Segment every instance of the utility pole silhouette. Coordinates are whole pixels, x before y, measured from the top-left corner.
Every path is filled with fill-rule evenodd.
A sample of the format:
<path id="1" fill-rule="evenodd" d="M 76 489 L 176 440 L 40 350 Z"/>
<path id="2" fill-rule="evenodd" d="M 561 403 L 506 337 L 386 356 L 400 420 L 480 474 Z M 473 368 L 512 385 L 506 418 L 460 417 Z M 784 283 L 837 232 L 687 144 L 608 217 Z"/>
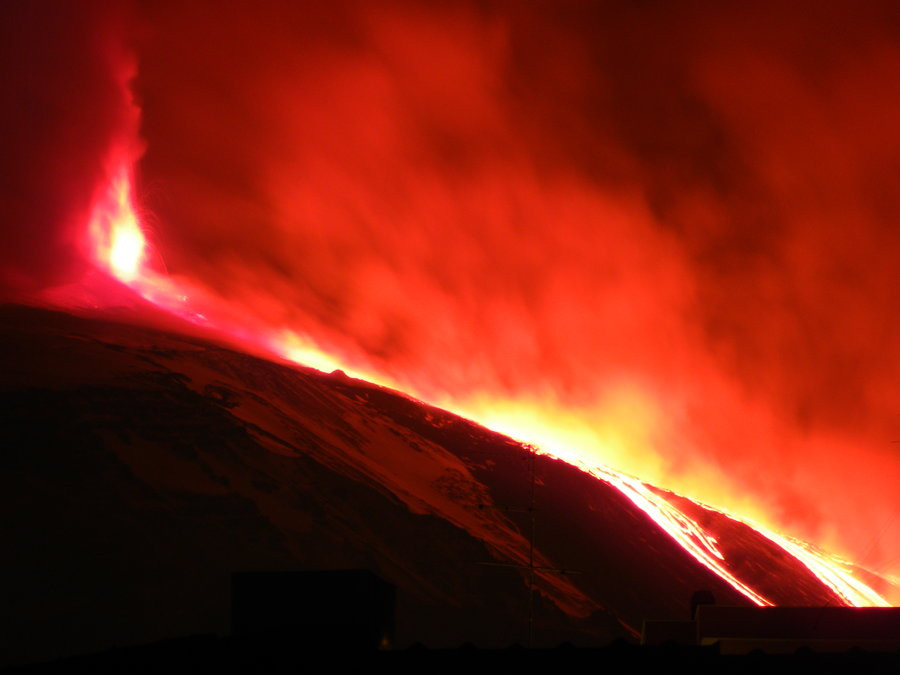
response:
<path id="1" fill-rule="evenodd" d="M 528 508 L 498 505 L 489 505 L 479 504 L 478 509 L 491 509 L 500 510 L 506 513 L 529 513 L 528 564 L 524 565 L 514 563 L 486 562 L 479 562 L 478 565 L 514 569 L 523 569 L 528 570 L 528 635 L 527 646 L 532 649 L 534 645 L 534 637 L 535 611 L 534 607 L 535 575 L 538 571 L 548 572 L 563 575 L 580 573 L 580 571 L 571 569 L 536 566 L 534 561 L 535 549 L 536 515 L 536 472 L 535 468 L 536 454 L 536 447 L 530 444 L 526 444 L 528 451 L 530 484 L 529 493 L 529 504 Z"/>

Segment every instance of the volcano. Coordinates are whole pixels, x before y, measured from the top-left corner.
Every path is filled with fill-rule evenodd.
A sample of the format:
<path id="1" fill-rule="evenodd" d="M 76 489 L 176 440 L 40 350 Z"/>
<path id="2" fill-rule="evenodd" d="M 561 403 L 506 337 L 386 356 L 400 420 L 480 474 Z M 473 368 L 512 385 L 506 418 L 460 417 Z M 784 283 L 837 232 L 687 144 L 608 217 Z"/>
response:
<path id="1" fill-rule="evenodd" d="M 346 376 L 262 359 L 195 336 L 137 325 L 128 309 L 76 314 L 18 305 L 0 307 L 0 360 L 2 364 L 2 485 L 7 515 L 3 523 L 5 596 L 2 627 L 3 664 L 23 663 L 192 634 L 226 632 L 229 621 L 229 580 L 235 571 L 368 569 L 397 587 L 396 646 L 452 647 L 468 642 L 487 648 L 525 642 L 531 629 L 536 645 L 604 645 L 615 639 L 636 637 L 644 619 L 686 619 L 692 592 L 708 589 L 722 605 L 749 605 L 752 599 L 700 563 L 616 485 L 465 419 L 397 392 Z M 718 545 L 730 573 L 770 604 L 833 605 L 844 602 L 802 562 L 757 530 L 716 510 L 652 486 L 646 487 L 691 517 Z"/>

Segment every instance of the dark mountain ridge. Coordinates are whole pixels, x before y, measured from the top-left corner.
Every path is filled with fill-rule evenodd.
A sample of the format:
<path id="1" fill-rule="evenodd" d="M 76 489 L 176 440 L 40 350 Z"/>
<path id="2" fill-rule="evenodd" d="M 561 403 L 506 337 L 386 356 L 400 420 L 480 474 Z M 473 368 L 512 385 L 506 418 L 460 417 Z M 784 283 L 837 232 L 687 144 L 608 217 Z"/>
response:
<path id="1" fill-rule="evenodd" d="M 397 587 L 396 644 L 453 647 L 468 641 L 487 648 L 525 642 L 528 635 L 532 480 L 534 474 L 534 631 L 536 644 L 602 646 L 617 638 L 634 638 L 644 619 L 687 619 L 690 595 L 707 588 L 724 604 L 746 604 L 750 601 L 691 556 L 619 490 L 559 460 L 531 454 L 527 446 L 408 396 L 348 377 L 267 361 L 199 339 L 132 325 L 100 316 L 87 317 L 17 305 L 0 306 L 2 486 L 6 509 L 2 534 L 5 545 L 1 664 L 22 663 L 191 634 L 228 632 L 230 574 L 243 570 L 369 569 Z M 694 504 L 711 530 L 720 532 L 735 572 L 776 604 L 838 604 L 838 598 L 800 563 L 746 525 Z"/>

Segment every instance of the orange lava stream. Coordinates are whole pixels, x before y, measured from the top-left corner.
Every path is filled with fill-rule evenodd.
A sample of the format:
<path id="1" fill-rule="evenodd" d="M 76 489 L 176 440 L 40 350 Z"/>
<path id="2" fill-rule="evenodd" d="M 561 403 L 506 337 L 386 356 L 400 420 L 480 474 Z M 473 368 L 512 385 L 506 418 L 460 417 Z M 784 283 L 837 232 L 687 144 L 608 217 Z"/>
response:
<path id="1" fill-rule="evenodd" d="M 195 324 L 212 328 L 245 345 L 249 344 L 286 360 L 325 371 L 340 369 L 352 376 L 389 388 L 402 389 L 398 384 L 376 373 L 354 371 L 317 347 L 313 340 L 291 331 L 273 329 L 269 326 L 254 326 L 222 310 L 212 320 L 195 308 L 200 307 L 217 307 L 216 302 L 200 289 L 150 269 L 147 263 L 147 245 L 134 206 L 130 171 L 126 168 L 120 171 L 95 206 L 88 229 L 92 250 L 99 267 L 129 286 L 150 302 Z M 619 490 L 701 564 L 713 572 L 756 605 L 769 607 L 772 603 L 727 570 L 727 561 L 717 546 L 717 541 L 696 522 L 651 489 L 645 482 L 597 463 L 588 461 L 558 441 L 559 435 L 548 437 L 534 431 L 524 433 L 508 423 L 499 425 L 482 409 L 470 410 L 440 401 L 439 406 L 498 430 L 533 446 L 542 454 L 566 461 Z M 885 599 L 853 575 L 848 563 L 803 543 L 716 508 L 721 513 L 748 525 L 802 563 L 849 606 L 890 606 Z"/>
<path id="2" fill-rule="evenodd" d="M 808 543 L 778 534 L 772 531 L 747 521 L 742 521 L 754 527 L 758 532 L 772 541 L 799 560 L 826 585 L 831 588 L 848 606 L 867 607 L 892 606 L 888 601 L 864 583 L 854 577 L 848 562 L 838 557 L 812 548 Z"/>
<path id="3" fill-rule="evenodd" d="M 592 466 L 575 459 L 566 459 L 566 461 L 614 487 L 624 494 L 631 502 L 641 509 L 699 562 L 716 574 L 758 606 L 770 606 L 774 604 L 732 575 L 725 567 L 725 558 L 717 547 L 717 540 L 701 528 L 697 523 L 654 492 L 640 480 L 615 471 L 607 467 Z"/>
<path id="4" fill-rule="evenodd" d="M 545 427 L 541 420 L 534 420 L 535 411 L 525 410 L 533 419 L 524 419 L 508 409 L 486 410 L 478 404 L 474 410 L 458 410 L 462 416 L 484 423 L 486 427 L 499 431 L 537 448 L 540 453 L 569 463 L 616 488 L 660 526 L 699 562 L 712 571 L 755 604 L 765 606 L 774 604 L 734 576 L 727 568 L 727 561 L 717 547 L 717 540 L 696 522 L 656 492 L 644 481 L 580 455 L 586 444 L 576 431 L 566 435 Z M 820 550 L 803 541 L 781 534 L 752 520 L 720 507 L 712 506 L 692 497 L 693 502 L 750 527 L 800 562 L 848 606 L 866 607 L 891 606 L 890 602 L 855 576 L 850 562 Z M 614 436 L 600 436 L 595 442 L 621 442 Z M 453 406 L 441 405 L 449 410 Z"/>

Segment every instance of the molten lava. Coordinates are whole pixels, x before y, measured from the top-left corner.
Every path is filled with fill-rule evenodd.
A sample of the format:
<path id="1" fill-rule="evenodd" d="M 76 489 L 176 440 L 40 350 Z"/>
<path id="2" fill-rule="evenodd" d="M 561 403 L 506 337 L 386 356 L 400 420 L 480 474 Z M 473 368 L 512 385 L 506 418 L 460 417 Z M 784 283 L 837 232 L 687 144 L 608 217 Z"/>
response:
<path id="1" fill-rule="evenodd" d="M 132 194 L 132 181 L 130 177 L 130 167 L 122 166 L 95 205 L 91 218 L 89 232 L 94 245 L 94 253 L 98 261 L 109 269 L 114 276 L 126 283 L 137 281 L 142 274 L 146 256 L 146 240 L 139 225 Z"/>
<path id="2" fill-rule="evenodd" d="M 193 323 L 213 328 L 239 345 L 301 364 L 327 370 L 340 369 L 380 385 L 396 388 L 400 385 L 389 377 L 369 372 L 361 372 L 342 366 L 340 359 L 324 352 L 311 338 L 255 320 L 235 316 L 219 301 L 199 288 L 148 269 L 147 243 L 135 207 L 130 168 L 123 165 L 95 205 L 88 230 L 97 260 L 110 274 L 131 287 L 149 301 Z M 760 606 L 771 605 L 771 601 L 737 576 L 719 547 L 716 538 L 659 492 L 643 481 L 600 464 L 579 450 L 585 439 L 574 443 L 564 433 L 550 425 L 535 424 L 536 410 L 523 412 L 513 404 L 496 401 L 470 403 L 441 400 L 440 405 L 538 447 L 538 452 L 564 460 L 616 488 L 645 513 L 702 565 L 711 570 L 752 602 Z M 733 514 L 726 515 L 753 527 L 803 564 L 846 604 L 852 606 L 882 606 L 890 603 L 856 577 L 849 564 L 795 539 L 756 525 Z M 634 431 L 652 423 L 653 411 L 634 396 L 615 409 L 618 414 L 599 421 L 594 442 L 627 445 Z"/>

